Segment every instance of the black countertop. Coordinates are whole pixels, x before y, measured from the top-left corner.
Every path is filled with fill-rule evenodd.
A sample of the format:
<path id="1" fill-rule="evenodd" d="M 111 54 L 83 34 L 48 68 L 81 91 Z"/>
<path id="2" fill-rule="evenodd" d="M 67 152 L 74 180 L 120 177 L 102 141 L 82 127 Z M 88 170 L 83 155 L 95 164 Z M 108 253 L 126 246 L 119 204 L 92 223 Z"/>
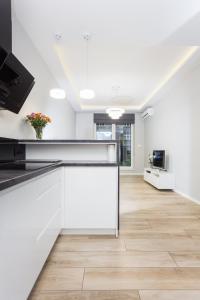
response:
<path id="1" fill-rule="evenodd" d="M 113 162 L 101 161 L 57 161 L 59 162 L 54 162 L 51 164 L 47 166 L 34 170 L 15 170 L 17 169 L 1 170 L 0 168 L 0 191 L 16 185 L 18 184 L 34 178 L 38 176 L 49 172 L 60 167 L 67 166 L 72 166 L 76 167 L 80 166 L 101 167 L 118 167 L 118 163 Z M 43 161 L 45 160 L 40 160 Z"/>
<path id="2" fill-rule="evenodd" d="M 74 139 L 65 140 L 63 139 L 52 139 L 54 140 L 48 139 L 37 140 L 33 139 L 19 139 L 18 142 L 20 144 L 115 144 L 119 142 L 118 140 L 105 140 L 87 139 L 82 140 Z"/>
<path id="3" fill-rule="evenodd" d="M 87 139 L 44 139 L 40 140 L 34 139 L 15 139 L 0 137 L 0 144 L 117 144 L 120 142 L 117 140 L 105 140 Z"/>
<path id="4" fill-rule="evenodd" d="M 63 166 L 88 166 L 92 167 L 96 166 L 103 167 L 109 167 L 118 166 L 118 163 L 114 162 L 102 161 L 69 161 L 65 160 L 60 163 L 62 167 Z"/>
<path id="5" fill-rule="evenodd" d="M 53 164 L 34 170 L 24 170 L 18 169 L 20 170 L 15 169 L 3 170 L 0 169 L 0 191 L 6 189 L 15 185 L 36 177 L 43 174 L 51 171 L 59 167 L 59 163 L 51 163 Z"/>

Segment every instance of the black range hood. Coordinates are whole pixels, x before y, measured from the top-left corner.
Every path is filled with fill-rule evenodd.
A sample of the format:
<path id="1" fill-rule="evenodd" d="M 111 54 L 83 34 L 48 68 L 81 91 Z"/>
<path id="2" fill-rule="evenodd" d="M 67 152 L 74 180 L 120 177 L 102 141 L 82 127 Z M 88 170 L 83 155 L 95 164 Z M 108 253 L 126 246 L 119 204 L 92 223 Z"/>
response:
<path id="1" fill-rule="evenodd" d="M 12 52 L 12 31 L 11 8 L 11 0 L 0 0 L 0 107 L 11 111 L 15 113 L 19 112 L 29 94 L 34 84 L 34 77 L 30 73 L 23 65 L 15 56 Z"/>

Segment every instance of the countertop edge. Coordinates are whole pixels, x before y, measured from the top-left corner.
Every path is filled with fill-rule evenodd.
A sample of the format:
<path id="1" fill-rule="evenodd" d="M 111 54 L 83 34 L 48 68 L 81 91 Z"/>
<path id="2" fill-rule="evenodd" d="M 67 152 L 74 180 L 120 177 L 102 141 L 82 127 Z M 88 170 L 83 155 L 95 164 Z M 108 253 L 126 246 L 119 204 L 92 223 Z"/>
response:
<path id="1" fill-rule="evenodd" d="M 117 144 L 120 142 L 117 140 L 97 140 L 93 139 L 83 140 L 74 139 L 68 140 L 57 139 L 57 140 L 44 139 L 40 140 L 29 139 L 19 139 L 18 142 L 20 144 Z"/>

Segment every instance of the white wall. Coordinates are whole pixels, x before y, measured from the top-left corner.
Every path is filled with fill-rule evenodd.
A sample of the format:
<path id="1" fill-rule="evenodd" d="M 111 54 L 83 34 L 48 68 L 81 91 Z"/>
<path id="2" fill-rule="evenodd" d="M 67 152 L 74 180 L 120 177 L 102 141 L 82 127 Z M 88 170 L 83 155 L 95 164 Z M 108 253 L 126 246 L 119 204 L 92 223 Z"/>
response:
<path id="1" fill-rule="evenodd" d="M 76 113 L 76 138 L 79 139 L 94 139 L 94 128 L 93 117 L 93 113 Z"/>
<path id="2" fill-rule="evenodd" d="M 4 137 L 23 138 L 34 138 L 35 136 L 34 131 L 29 124 L 25 123 L 24 119 L 26 115 L 32 112 L 41 112 L 47 114 L 52 118 L 53 122 L 44 129 L 44 138 L 75 138 L 75 114 L 71 106 L 67 100 L 54 100 L 49 97 L 49 90 L 53 87 L 57 87 L 58 85 L 49 70 L 47 66 L 33 45 L 31 41 L 15 17 L 13 15 L 13 52 L 17 57 L 32 74 L 35 78 L 36 83 L 26 101 L 19 114 L 17 115 L 11 112 L 5 111 L 0 111 L 0 136 Z"/>
<path id="3" fill-rule="evenodd" d="M 134 164 L 132 172 L 135 173 L 139 174 L 143 174 L 144 168 L 144 121 L 142 118 L 140 113 L 136 113 L 135 116 L 135 129 L 134 136 L 135 134 L 134 143 Z"/>
<path id="4" fill-rule="evenodd" d="M 145 121 L 145 159 L 147 163 L 147 154 L 154 149 L 166 149 L 169 153 L 169 170 L 175 173 L 176 181 L 176 189 L 180 192 L 200 201 L 200 186 L 199 181 L 200 159 L 200 87 L 199 81 L 200 75 L 200 66 L 198 66 L 192 70 L 174 86 L 168 94 L 163 97 L 157 105 L 155 105 L 155 113 L 153 117 Z"/>
<path id="5" fill-rule="evenodd" d="M 134 149 L 133 153 L 134 159 L 134 164 L 133 168 L 127 171 L 122 172 L 125 173 L 129 173 L 142 174 L 144 169 L 144 122 L 139 113 L 136 113 L 135 116 L 134 137 Z M 94 128 L 93 117 L 93 113 L 77 113 L 76 116 L 76 138 L 79 139 L 94 139 Z"/>

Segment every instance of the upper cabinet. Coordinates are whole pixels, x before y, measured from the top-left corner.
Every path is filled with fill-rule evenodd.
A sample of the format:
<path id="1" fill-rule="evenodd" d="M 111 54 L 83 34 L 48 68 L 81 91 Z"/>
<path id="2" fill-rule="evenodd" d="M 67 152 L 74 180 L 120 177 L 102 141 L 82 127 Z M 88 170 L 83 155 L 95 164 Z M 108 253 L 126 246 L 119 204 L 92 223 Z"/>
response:
<path id="1" fill-rule="evenodd" d="M 7 52 L 11 52 L 12 50 L 12 30 L 11 11 L 11 0 L 0 0 L 0 47 L 3 47 Z"/>

